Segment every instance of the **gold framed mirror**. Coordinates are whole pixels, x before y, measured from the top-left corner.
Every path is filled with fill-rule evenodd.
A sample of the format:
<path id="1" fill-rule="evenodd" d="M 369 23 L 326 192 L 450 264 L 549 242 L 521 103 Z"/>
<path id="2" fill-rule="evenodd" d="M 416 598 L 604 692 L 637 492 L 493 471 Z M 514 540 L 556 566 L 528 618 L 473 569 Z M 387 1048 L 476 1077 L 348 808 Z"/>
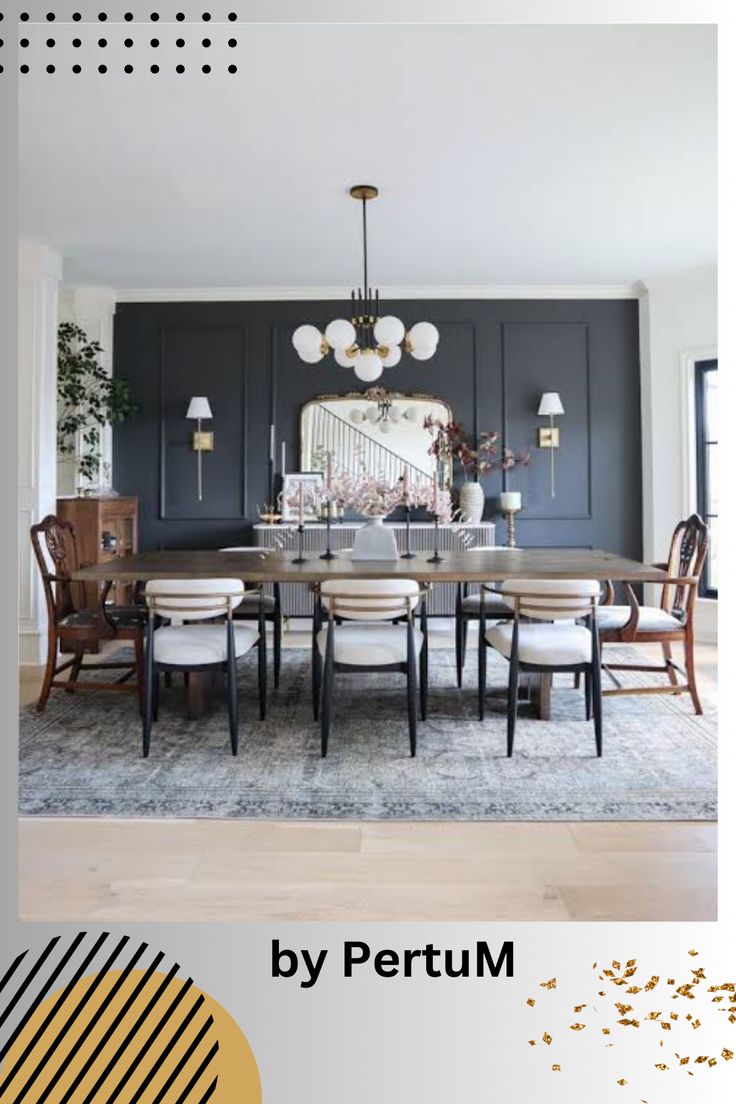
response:
<path id="1" fill-rule="evenodd" d="M 302 406 L 300 427 L 301 468 L 304 472 L 324 470 L 324 456 L 330 451 L 336 468 L 357 475 L 363 466 L 374 477 L 381 476 L 392 484 L 397 483 L 407 467 L 411 482 L 430 483 L 436 473 L 441 486 L 450 485 L 451 465 L 445 462 L 438 463 L 429 451 L 437 432 L 424 427 L 425 419 L 430 417 L 445 424 L 453 420 L 449 403 L 437 397 L 421 393 L 405 393 L 377 387 L 360 391 L 316 396 Z"/>

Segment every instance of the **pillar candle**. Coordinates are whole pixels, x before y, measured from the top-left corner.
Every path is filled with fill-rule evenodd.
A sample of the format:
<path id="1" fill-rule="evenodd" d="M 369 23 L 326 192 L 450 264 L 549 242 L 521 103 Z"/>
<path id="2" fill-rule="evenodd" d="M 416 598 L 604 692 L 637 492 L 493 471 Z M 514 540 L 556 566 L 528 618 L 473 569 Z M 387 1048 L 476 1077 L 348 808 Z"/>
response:
<path id="1" fill-rule="evenodd" d="M 286 442 L 282 441 L 281 446 L 281 472 L 283 476 L 286 472 L 286 454 L 285 443 Z"/>
<path id="2" fill-rule="evenodd" d="M 503 491 L 500 495 L 500 507 L 502 512 L 521 509 L 521 496 L 520 492 L 508 491 Z"/>

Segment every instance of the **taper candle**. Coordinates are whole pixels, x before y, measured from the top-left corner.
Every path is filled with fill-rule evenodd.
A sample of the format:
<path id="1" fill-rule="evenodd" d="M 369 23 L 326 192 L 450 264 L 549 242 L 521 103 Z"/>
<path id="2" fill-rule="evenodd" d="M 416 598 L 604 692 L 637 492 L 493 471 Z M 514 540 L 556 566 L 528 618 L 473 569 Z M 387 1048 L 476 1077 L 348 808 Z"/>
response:
<path id="1" fill-rule="evenodd" d="M 436 472 L 433 477 L 433 512 L 436 516 L 438 512 L 438 480 Z"/>
<path id="2" fill-rule="evenodd" d="M 285 443 L 286 442 L 282 441 L 281 446 L 281 471 L 282 477 L 286 472 L 286 452 Z"/>
<path id="3" fill-rule="evenodd" d="M 299 482 L 298 499 L 298 521 L 300 526 L 302 526 L 304 522 L 303 482 Z"/>
<path id="4" fill-rule="evenodd" d="M 329 492 L 332 488 L 332 452 L 328 451 L 326 455 L 326 487 Z"/>

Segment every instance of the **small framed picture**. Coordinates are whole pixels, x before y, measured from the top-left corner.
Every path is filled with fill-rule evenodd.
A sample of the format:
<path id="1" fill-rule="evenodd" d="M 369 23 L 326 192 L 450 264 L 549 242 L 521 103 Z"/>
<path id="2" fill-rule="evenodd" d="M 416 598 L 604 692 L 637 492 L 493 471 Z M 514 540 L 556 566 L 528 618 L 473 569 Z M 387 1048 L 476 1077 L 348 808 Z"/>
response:
<path id="1" fill-rule="evenodd" d="M 301 472 L 299 473 L 285 473 L 283 477 L 283 486 L 281 494 L 281 516 L 283 521 L 292 522 L 299 521 L 299 487 L 303 487 L 302 494 L 303 519 L 306 523 L 320 520 L 320 510 L 322 494 L 324 483 L 324 476 L 322 472 Z"/>

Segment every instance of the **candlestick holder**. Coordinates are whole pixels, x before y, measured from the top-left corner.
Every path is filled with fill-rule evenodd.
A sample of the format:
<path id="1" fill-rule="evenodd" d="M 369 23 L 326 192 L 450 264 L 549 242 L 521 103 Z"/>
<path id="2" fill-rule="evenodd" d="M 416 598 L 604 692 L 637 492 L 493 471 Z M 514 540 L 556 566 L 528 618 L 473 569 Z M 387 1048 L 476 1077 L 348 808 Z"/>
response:
<path id="1" fill-rule="evenodd" d="M 507 508 L 504 512 L 504 516 L 506 521 L 507 535 L 506 546 L 510 548 L 517 548 L 516 537 L 516 514 L 520 512 L 520 508 Z"/>
<path id="2" fill-rule="evenodd" d="M 297 564 L 306 563 L 306 558 L 303 554 L 304 524 L 300 523 L 297 528 L 298 542 L 297 550 L 298 554 L 291 562 Z"/>
<path id="3" fill-rule="evenodd" d="M 411 511 L 407 502 L 405 505 L 405 517 L 406 539 L 406 551 L 399 557 L 405 559 L 416 558 L 416 553 L 412 552 L 411 548 L 410 531 L 410 517 Z"/>
<path id="4" fill-rule="evenodd" d="M 432 556 L 428 558 L 428 563 L 436 563 L 443 562 L 444 558 L 439 553 L 439 518 L 436 513 L 434 516 L 434 551 Z"/>
<path id="5" fill-rule="evenodd" d="M 331 546 L 331 519 L 332 507 L 328 501 L 326 511 L 322 511 L 325 519 L 326 529 L 326 549 L 324 553 L 320 555 L 320 559 L 325 560 L 331 560 L 337 558 L 337 554 L 332 551 Z"/>

